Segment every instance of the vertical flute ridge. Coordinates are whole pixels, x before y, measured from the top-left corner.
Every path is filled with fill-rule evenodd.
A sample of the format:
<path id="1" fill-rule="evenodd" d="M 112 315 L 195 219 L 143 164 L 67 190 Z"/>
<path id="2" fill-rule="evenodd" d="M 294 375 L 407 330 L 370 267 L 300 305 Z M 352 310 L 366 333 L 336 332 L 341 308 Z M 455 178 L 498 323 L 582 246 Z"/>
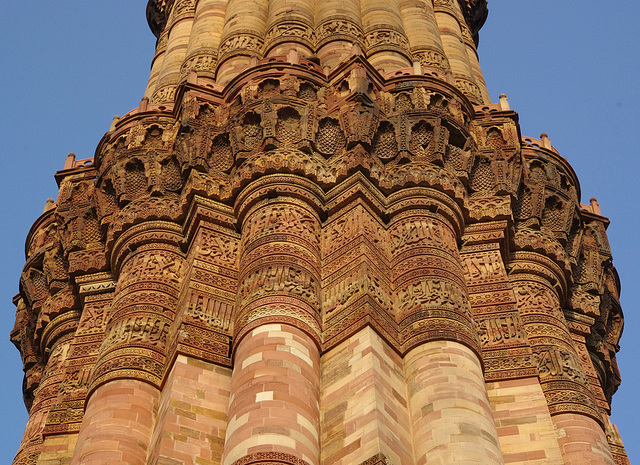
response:
<path id="1" fill-rule="evenodd" d="M 14 464 L 293 465 L 412 465 L 455 463 L 558 465 L 565 463 L 629 464 L 621 437 L 610 419 L 612 397 L 622 380 L 615 361 L 624 321 L 620 303 L 620 284 L 605 231 L 609 223 L 595 197 L 583 205 L 576 173 L 543 132 L 539 138 L 521 137 L 518 116 L 503 93 L 496 104 L 490 101 L 477 57 L 478 32 L 487 15 L 486 0 L 149 0 L 148 21 L 158 41 L 144 98 L 134 110 L 112 121 L 93 158 L 81 160 L 69 153 L 56 177 L 59 198 L 49 201 L 28 235 L 11 339 L 21 353 L 24 369 L 24 399 L 30 415 Z"/>

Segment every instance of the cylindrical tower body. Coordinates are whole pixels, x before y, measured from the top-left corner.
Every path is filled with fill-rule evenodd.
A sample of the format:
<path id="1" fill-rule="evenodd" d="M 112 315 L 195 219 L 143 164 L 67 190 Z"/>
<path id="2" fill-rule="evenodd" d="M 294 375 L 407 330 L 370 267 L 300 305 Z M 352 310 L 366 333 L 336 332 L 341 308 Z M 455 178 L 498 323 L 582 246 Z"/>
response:
<path id="1" fill-rule="evenodd" d="M 319 334 L 319 301 L 320 297 L 319 258 L 320 222 L 313 205 L 285 194 L 296 177 L 267 176 L 244 189 L 236 205 L 243 220 L 238 293 L 236 305 L 236 344 L 234 348 L 234 365 L 224 463 L 230 465 L 241 459 L 274 458 L 282 454 L 311 465 L 320 465 L 319 373 L 320 369 Z M 258 200 L 268 192 L 269 198 Z"/>
<path id="2" fill-rule="evenodd" d="M 413 436 L 416 464 L 438 463 L 445 464 L 453 460 L 476 460 L 480 457 L 481 463 L 492 464 L 504 464 L 484 380 L 481 363 L 476 353 L 464 345 L 451 341 L 431 341 L 418 346 L 405 356 L 405 369 L 409 394 L 410 413 L 413 421 Z"/>
<path id="3" fill-rule="evenodd" d="M 364 45 L 364 37 L 362 27 L 362 18 L 360 0 L 329 0 L 315 3 L 315 28 L 316 52 L 321 65 L 330 68 L 335 66 L 351 54 L 353 45 L 357 45 L 362 49 Z"/>
<path id="4" fill-rule="evenodd" d="M 310 0 L 292 2 L 285 0 L 270 0 L 268 11 L 268 23 L 265 37 L 264 52 L 265 56 L 278 56 L 287 55 L 291 49 L 296 49 L 301 56 L 309 56 L 314 54 L 314 2 Z"/>
<path id="5" fill-rule="evenodd" d="M 191 71 L 197 72 L 200 78 L 206 78 L 211 83 L 215 82 L 215 71 L 217 63 L 218 49 L 221 39 L 221 34 L 224 24 L 225 13 L 227 0 L 201 0 L 197 2 L 194 20 L 185 57 L 181 67 L 180 82 L 183 82 Z"/>
<path id="6" fill-rule="evenodd" d="M 599 358 L 584 335 L 591 331 L 589 338 L 597 337 L 596 324 L 587 330 L 592 318 L 607 308 L 599 296 L 603 289 L 590 280 L 603 280 L 605 263 L 600 255 L 608 246 L 604 246 L 604 228 L 597 234 L 598 240 L 593 237 L 593 223 L 583 223 L 576 216 L 575 210 L 579 197 L 579 185 L 571 167 L 553 148 L 546 134 L 542 134 L 542 140 L 530 144 L 525 140 L 522 154 L 526 164 L 517 206 L 514 210 L 515 224 L 515 250 L 511 256 L 509 278 L 512 284 L 525 331 L 538 369 L 538 376 L 558 438 L 559 448 L 565 463 L 576 463 L 582 459 L 604 464 L 615 463 L 611 448 L 607 445 L 606 423 L 609 406 L 603 391 L 603 382 L 597 381 L 594 366 Z M 604 381 L 606 376 L 602 370 L 600 377 Z"/>
<path id="7" fill-rule="evenodd" d="M 145 465 L 150 443 L 153 424 L 155 420 L 154 412 L 156 408 L 160 390 L 151 385 L 132 378 L 112 381 L 97 388 L 88 400 L 84 416 L 85 425 L 80 432 L 71 465 L 95 465 L 109 463 L 116 465 Z"/>
<path id="8" fill-rule="evenodd" d="M 170 340 L 170 330 L 176 311 L 181 282 L 185 272 L 184 259 L 180 250 L 180 230 L 174 223 L 157 221 L 143 223 L 129 228 L 114 245 L 114 269 L 118 270 L 118 281 L 107 328 L 106 337 L 101 347 L 86 403 L 86 410 L 73 459 L 72 464 L 103 464 L 106 457 L 113 464 L 145 464 L 150 444 Z"/>
<path id="9" fill-rule="evenodd" d="M 144 97 L 150 100 L 156 89 L 166 50 L 168 39 L 168 31 L 165 30 L 157 40 L 155 53 L 151 63 L 151 69 L 149 78 L 145 92 Z"/>
<path id="10" fill-rule="evenodd" d="M 486 89 L 482 92 L 474 74 L 473 63 L 477 58 L 473 54 L 473 59 L 469 57 L 467 48 L 466 37 L 471 38 L 459 4 L 457 0 L 443 0 L 435 3 L 435 14 L 439 29 L 443 47 L 449 61 L 456 85 L 474 104 L 489 103 L 483 101 L 483 97 L 486 93 Z"/>
<path id="11" fill-rule="evenodd" d="M 414 451 L 416 464 L 437 463 L 449 463 L 452 459 L 464 461 L 481 459 L 482 463 L 499 464 L 503 463 L 483 377 L 482 365 L 457 244 L 460 236 L 461 220 L 459 206 L 436 190 L 414 188 L 397 193 L 397 212 L 393 216 L 389 226 L 394 284 L 396 291 L 396 317 L 403 329 L 403 343 L 408 351 L 404 358 L 410 416 L 412 421 Z"/>
<path id="12" fill-rule="evenodd" d="M 227 5 L 225 15 L 225 21 L 220 46 L 218 50 L 218 66 L 216 78 L 218 83 L 224 85 L 248 67 L 252 57 L 259 58 L 263 57 L 264 41 L 267 25 L 267 19 L 269 8 L 269 2 L 265 0 L 252 1 L 240 0 L 230 0 Z"/>
<path id="13" fill-rule="evenodd" d="M 138 107 L 114 121 L 91 159 L 77 161 L 72 153 L 56 176 L 61 191 L 29 233 L 12 340 L 20 349 L 25 369 L 24 395 L 31 416 L 14 465 L 276 465 L 577 464 L 627 465 L 622 441 L 609 421 L 611 396 L 620 382 L 615 360 L 623 322 L 618 296 L 620 289 L 598 204 L 580 205 L 578 179 L 544 134 L 541 140 L 521 139 L 517 116 L 504 97 L 491 105 L 477 57 L 478 31 L 487 15 L 486 0 L 148 0 L 147 19 L 158 40 L 145 95 Z"/>
<path id="14" fill-rule="evenodd" d="M 411 49 L 411 53 L 414 60 L 418 60 L 421 65 L 423 72 L 435 71 L 443 76 L 451 75 L 451 69 L 447 58 L 445 54 L 432 2 L 427 0 L 418 2 L 409 0 L 400 0 L 399 4 L 401 11 L 404 26 Z"/>
<path id="15" fill-rule="evenodd" d="M 195 0 L 176 0 L 173 6 L 165 32 L 163 34 L 167 33 L 166 50 L 162 56 L 162 64 L 158 73 L 157 82 L 156 87 L 150 98 L 151 103 L 173 103 L 175 97 L 175 93 L 180 77 L 181 70 L 185 57 L 191 34 L 195 11 Z"/>
<path id="16" fill-rule="evenodd" d="M 564 463 L 576 464 L 588 459 L 595 463 L 611 465 L 615 462 L 608 447 L 602 418 L 587 379 L 561 307 L 559 294 L 563 289 L 557 284 L 563 281 L 561 268 L 547 257 L 532 252 L 516 252 L 511 278 L 518 303 L 518 307 L 538 366 L 540 383 L 546 398 L 558 436 L 558 440 Z"/>
<path id="17" fill-rule="evenodd" d="M 387 72 L 411 66 L 412 60 L 409 44 L 403 25 L 400 6 L 397 0 L 388 1 L 376 0 L 361 0 L 362 21 L 364 33 L 365 51 L 369 61 L 376 69 Z"/>

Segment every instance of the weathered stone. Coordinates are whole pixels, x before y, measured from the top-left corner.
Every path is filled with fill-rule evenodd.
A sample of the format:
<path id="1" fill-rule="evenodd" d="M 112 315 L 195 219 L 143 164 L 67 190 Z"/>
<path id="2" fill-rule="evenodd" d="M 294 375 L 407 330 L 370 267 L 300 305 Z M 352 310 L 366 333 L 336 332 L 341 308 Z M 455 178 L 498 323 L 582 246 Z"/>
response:
<path id="1" fill-rule="evenodd" d="M 12 339 L 22 354 L 25 373 L 24 395 L 31 414 L 14 464 L 166 464 L 415 465 L 456 462 L 491 464 L 628 463 L 620 437 L 609 419 L 611 399 L 620 382 L 615 356 L 623 325 L 618 281 L 598 204 L 580 205 L 578 179 L 544 134 L 540 140 L 519 137 L 518 117 L 505 100 L 491 104 L 476 55 L 477 34 L 487 15 L 485 0 L 386 1 L 378 0 L 150 0 L 146 12 L 158 41 L 147 90 L 139 107 L 114 123 L 97 148 L 95 159 L 77 161 L 72 153 L 56 177 L 61 192 L 29 232 Z"/>

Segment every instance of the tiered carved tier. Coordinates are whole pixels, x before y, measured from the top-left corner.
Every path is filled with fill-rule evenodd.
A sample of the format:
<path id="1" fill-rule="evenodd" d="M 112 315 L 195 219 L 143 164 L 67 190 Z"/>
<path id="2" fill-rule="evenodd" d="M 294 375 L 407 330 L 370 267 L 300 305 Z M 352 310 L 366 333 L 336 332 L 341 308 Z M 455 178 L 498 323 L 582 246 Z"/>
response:
<path id="1" fill-rule="evenodd" d="M 150 1 L 147 17 L 159 40 L 147 94 L 138 108 L 114 122 L 91 159 L 78 161 L 71 155 L 57 177 L 61 192 L 30 231 L 12 339 L 22 353 L 25 371 L 24 393 L 31 417 L 15 464 L 45 463 L 54 457 L 75 464 L 111 463 L 306 464 L 448 463 L 455 460 L 494 463 L 564 463 L 589 459 L 596 463 L 628 463 L 620 438 L 608 420 L 611 398 L 621 380 L 615 361 L 623 320 L 618 298 L 620 289 L 597 202 L 582 206 L 577 177 L 544 135 L 541 140 L 521 138 L 516 115 L 505 102 L 489 105 L 475 54 L 478 30 L 486 15 L 484 2 L 375 2 L 345 2 L 335 11 L 319 4 L 271 2 L 193 1 Z M 397 23 L 379 22 L 390 13 Z"/>

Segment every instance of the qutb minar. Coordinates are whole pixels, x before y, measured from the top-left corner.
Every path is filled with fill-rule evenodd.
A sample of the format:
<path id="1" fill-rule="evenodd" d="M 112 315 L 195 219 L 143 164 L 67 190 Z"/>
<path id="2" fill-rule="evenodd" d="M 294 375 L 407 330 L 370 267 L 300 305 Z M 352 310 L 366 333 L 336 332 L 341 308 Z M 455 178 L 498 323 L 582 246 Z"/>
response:
<path id="1" fill-rule="evenodd" d="M 149 0 L 146 18 L 158 39 L 146 92 L 138 107 L 113 121 L 91 159 L 77 160 L 72 153 L 56 176 L 59 196 L 48 204 L 28 234 L 12 339 L 24 360 L 24 399 L 30 415 L 14 465 L 218 465 L 629 464 L 620 436 L 609 420 L 611 400 L 621 380 L 615 359 L 623 326 L 619 283 L 605 232 L 609 222 L 595 199 L 583 204 L 576 174 L 543 133 L 539 139 L 521 136 L 517 117 L 504 95 L 491 104 L 477 57 L 478 33 L 487 16 L 486 0 Z"/>

